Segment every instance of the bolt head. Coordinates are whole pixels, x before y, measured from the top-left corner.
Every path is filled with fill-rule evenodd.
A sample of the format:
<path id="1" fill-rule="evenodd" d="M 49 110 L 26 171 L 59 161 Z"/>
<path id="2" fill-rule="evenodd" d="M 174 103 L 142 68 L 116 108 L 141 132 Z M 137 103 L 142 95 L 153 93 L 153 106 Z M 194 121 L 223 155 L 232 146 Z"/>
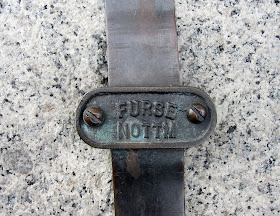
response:
<path id="1" fill-rule="evenodd" d="M 193 123 L 197 124 L 203 122 L 206 117 L 207 113 L 205 107 L 204 107 L 200 104 L 194 104 L 187 112 L 188 119 Z"/>
<path id="2" fill-rule="evenodd" d="M 89 125 L 94 126 L 98 126 L 102 124 L 104 119 L 102 110 L 100 108 L 96 107 L 89 107 L 85 109 L 83 113 L 83 118 L 84 122 L 88 124 Z"/>

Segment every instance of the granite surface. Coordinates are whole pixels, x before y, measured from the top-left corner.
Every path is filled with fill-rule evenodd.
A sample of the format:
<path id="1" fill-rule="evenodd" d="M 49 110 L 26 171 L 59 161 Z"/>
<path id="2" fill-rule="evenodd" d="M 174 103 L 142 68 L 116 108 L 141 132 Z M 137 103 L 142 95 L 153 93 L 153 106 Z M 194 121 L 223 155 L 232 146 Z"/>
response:
<path id="1" fill-rule="evenodd" d="M 105 9 L 104 0 L 79 0 L 75 1 L 55 0 L 0 0 L 0 134 L 0 215 L 95 215 L 110 216 L 114 215 L 110 150 L 93 149 L 82 142 L 76 132 L 74 119 L 76 107 L 84 94 L 92 89 L 107 85 L 106 31 L 105 26 Z M 202 88 L 213 98 L 218 112 L 218 123 L 215 132 L 205 144 L 185 150 L 185 193 L 186 215 L 280 215 L 280 122 L 280 66 L 280 4 L 278 0 L 176 0 L 176 9 L 181 79 L 183 84 Z"/>

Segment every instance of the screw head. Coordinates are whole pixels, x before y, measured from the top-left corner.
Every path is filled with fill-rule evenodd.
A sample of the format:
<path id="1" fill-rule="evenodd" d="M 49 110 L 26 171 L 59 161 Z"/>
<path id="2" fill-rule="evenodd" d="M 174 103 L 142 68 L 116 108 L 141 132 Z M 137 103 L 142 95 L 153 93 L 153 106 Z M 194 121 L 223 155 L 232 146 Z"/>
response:
<path id="1" fill-rule="evenodd" d="M 205 107 L 204 107 L 200 104 L 195 104 L 187 111 L 187 115 L 190 121 L 193 123 L 197 124 L 205 120 L 207 114 L 206 111 Z"/>
<path id="2" fill-rule="evenodd" d="M 88 124 L 89 125 L 94 126 L 98 126 L 102 124 L 104 119 L 102 110 L 100 108 L 96 107 L 89 107 L 85 109 L 83 113 L 83 118 L 84 122 Z"/>

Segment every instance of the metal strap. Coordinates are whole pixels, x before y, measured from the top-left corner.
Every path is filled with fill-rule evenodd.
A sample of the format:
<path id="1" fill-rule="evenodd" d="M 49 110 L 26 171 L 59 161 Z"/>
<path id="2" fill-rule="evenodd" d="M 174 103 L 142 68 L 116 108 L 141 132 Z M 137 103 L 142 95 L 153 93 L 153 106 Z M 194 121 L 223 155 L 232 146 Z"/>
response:
<path id="1" fill-rule="evenodd" d="M 183 157 L 185 152 L 181 149 L 167 149 L 153 150 L 149 149 L 145 150 L 141 149 L 142 150 L 112 150 L 114 186 L 115 208 L 116 216 L 184 216 L 184 164 Z"/>
<path id="2" fill-rule="evenodd" d="M 152 86 L 175 85 L 179 85 L 179 75 L 176 26 L 175 21 L 174 4 L 174 0 L 106 0 L 106 8 L 108 43 L 109 86 Z"/>
<path id="3" fill-rule="evenodd" d="M 179 85 L 179 75 L 176 26 L 175 21 L 174 4 L 174 0 L 106 0 L 106 12 L 107 22 L 108 44 L 109 84 L 111 87 L 118 86 L 156 86 Z M 156 150 L 150 149 L 142 150 L 112 150 L 112 158 L 115 198 L 115 210 L 116 216 L 184 216 L 184 172 L 183 159 L 184 151 L 181 149 L 162 149 Z"/>

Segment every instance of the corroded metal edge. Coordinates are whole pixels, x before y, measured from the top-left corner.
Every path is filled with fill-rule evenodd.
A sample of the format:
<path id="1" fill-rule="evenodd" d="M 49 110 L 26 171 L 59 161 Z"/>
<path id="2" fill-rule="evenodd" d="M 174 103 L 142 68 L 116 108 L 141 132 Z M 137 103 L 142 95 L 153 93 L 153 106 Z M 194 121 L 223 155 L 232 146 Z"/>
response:
<path id="1" fill-rule="evenodd" d="M 109 75 L 108 80 L 110 86 L 144 86 L 175 85 L 180 84 L 178 54 L 177 35 L 175 13 L 175 7 L 174 0 L 106 0 L 106 16 L 107 38 L 108 50 L 107 48 L 108 64 L 108 71 Z"/>
<path id="2" fill-rule="evenodd" d="M 115 209 L 116 216 L 184 216 L 184 210 L 184 149 L 141 149 L 139 150 L 112 150 L 113 179 L 114 185 Z"/>
<path id="3" fill-rule="evenodd" d="M 80 103 L 77 109 L 76 114 L 76 126 L 78 133 L 84 142 L 88 144 L 93 147 L 99 148 L 122 149 L 126 149 L 159 148 L 185 148 L 203 143 L 210 135 L 214 129 L 216 125 L 217 120 L 217 116 L 215 106 L 210 98 L 207 93 L 197 88 L 191 87 L 129 87 L 109 87 L 107 88 L 100 88 L 92 91 L 86 94 Z M 130 143 L 126 142 L 118 143 L 114 142 L 107 144 L 97 143 L 91 140 L 86 136 L 81 128 L 81 124 L 83 112 L 87 105 L 94 96 L 101 94 L 121 94 L 124 93 L 184 93 L 192 93 L 198 95 L 202 97 L 209 108 L 210 112 L 211 120 L 207 131 L 203 137 L 198 137 L 198 139 L 194 141 L 188 142 L 176 142 L 171 145 L 168 143 L 164 143 L 163 141 L 151 143 L 150 142 L 144 143 Z"/>

